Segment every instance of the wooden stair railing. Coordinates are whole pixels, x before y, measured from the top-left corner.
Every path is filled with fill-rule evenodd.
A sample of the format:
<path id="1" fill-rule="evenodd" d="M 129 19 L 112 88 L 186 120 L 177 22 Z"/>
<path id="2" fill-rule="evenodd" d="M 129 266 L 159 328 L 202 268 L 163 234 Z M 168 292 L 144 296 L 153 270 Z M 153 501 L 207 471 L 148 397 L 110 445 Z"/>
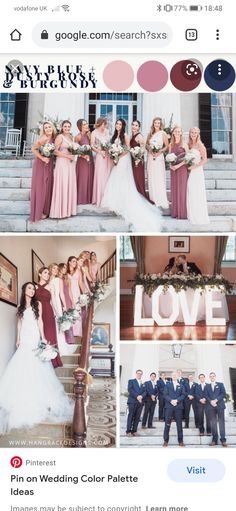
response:
<path id="1" fill-rule="evenodd" d="M 85 407 L 85 403 L 87 395 L 87 387 L 90 349 L 90 344 L 92 332 L 94 309 L 94 303 L 91 303 L 87 311 L 85 326 L 82 338 L 82 345 L 78 368 L 73 373 L 75 380 L 74 388 L 75 398 L 75 404 L 73 420 L 73 431 L 74 447 L 81 448 L 86 448 L 86 441 L 87 431 Z M 115 275 L 116 265 L 116 250 L 111 255 L 102 265 L 100 271 L 100 281 L 106 284 L 110 278 Z"/>
<path id="2" fill-rule="evenodd" d="M 89 361 L 90 344 L 94 310 L 94 304 L 92 303 L 88 308 L 85 326 L 82 341 L 82 345 L 79 366 L 73 373 L 76 382 L 74 386 L 75 400 L 75 404 L 73 420 L 73 429 L 74 447 L 81 448 L 86 448 L 86 441 L 87 429 L 86 422 L 85 405 L 87 390 L 87 385 Z"/>
<path id="3" fill-rule="evenodd" d="M 102 265 L 100 269 L 100 281 L 106 284 L 107 283 L 109 278 L 113 277 L 115 275 L 116 267 L 116 249 L 111 255 Z"/>

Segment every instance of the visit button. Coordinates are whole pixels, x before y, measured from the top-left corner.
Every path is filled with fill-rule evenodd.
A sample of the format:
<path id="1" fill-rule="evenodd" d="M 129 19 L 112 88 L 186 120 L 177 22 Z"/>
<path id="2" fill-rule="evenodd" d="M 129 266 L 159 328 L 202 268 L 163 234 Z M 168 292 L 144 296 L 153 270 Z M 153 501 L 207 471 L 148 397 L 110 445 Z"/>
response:
<path id="1" fill-rule="evenodd" d="M 225 472 L 225 468 L 224 464 L 220 461 L 215 459 L 177 459 L 168 464 L 168 474 L 170 478 L 174 481 L 179 482 L 187 482 L 191 483 L 204 482 L 215 482 L 219 481 L 224 478 Z"/>

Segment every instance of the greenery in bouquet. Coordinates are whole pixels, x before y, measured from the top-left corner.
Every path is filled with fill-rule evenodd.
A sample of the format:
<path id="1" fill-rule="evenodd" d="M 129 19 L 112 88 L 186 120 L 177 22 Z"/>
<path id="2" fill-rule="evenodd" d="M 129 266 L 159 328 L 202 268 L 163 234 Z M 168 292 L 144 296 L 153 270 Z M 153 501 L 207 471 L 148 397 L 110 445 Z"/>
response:
<path id="1" fill-rule="evenodd" d="M 68 146 L 68 149 L 69 153 L 75 156 L 75 155 L 79 155 L 80 153 L 80 148 L 79 144 L 78 144 L 74 142 L 72 143 Z"/>
<path id="2" fill-rule="evenodd" d="M 94 287 L 92 291 L 91 301 L 95 301 L 100 302 L 104 300 L 105 296 L 109 290 L 109 285 L 105 284 L 101 282 L 96 282 Z"/>
<path id="3" fill-rule="evenodd" d="M 233 285 L 222 275 L 218 274 L 214 275 L 199 275 L 193 274 L 189 275 L 181 274 L 173 274 L 166 273 L 162 274 L 137 274 L 135 280 L 135 285 L 143 285 L 145 293 L 150 297 L 159 286 L 163 286 L 164 293 L 167 292 L 169 287 L 172 286 L 177 293 L 183 290 L 192 289 L 200 289 L 201 293 L 204 292 L 205 287 L 216 288 L 220 292 L 227 294 L 232 293 L 233 289 Z"/>
<path id="4" fill-rule="evenodd" d="M 170 118 L 169 123 L 167 127 L 164 127 L 163 131 L 167 134 L 168 140 L 170 141 L 173 129 L 173 113 L 172 113 Z"/>
<path id="5" fill-rule="evenodd" d="M 66 311 L 63 311 L 63 314 L 57 319 L 58 327 L 59 325 L 59 330 L 63 332 L 70 330 L 71 326 L 80 318 L 80 311 L 71 308 Z"/>
<path id="6" fill-rule="evenodd" d="M 119 161 L 120 156 L 125 152 L 127 151 L 127 148 L 124 146 L 120 144 L 112 143 L 114 144 L 110 144 L 108 151 L 109 156 L 112 160 L 115 165 L 117 165 Z"/>

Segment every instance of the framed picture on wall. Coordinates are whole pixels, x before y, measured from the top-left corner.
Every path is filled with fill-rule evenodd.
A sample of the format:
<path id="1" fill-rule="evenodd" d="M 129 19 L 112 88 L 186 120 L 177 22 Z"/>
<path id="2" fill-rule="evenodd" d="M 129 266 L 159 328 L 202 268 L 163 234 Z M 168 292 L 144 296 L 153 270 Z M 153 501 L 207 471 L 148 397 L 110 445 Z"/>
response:
<path id="1" fill-rule="evenodd" d="M 0 252 L 0 300 L 9 304 L 16 307 L 18 300 L 18 274 L 17 267 Z"/>
<path id="2" fill-rule="evenodd" d="M 110 345 L 110 324 L 108 323 L 94 323 L 94 324 L 91 336 L 91 349 L 108 349 L 109 343 Z"/>
<path id="3" fill-rule="evenodd" d="M 171 253 L 189 253 L 190 251 L 190 237 L 188 236 L 169 236 L 169 241 L 168 252 Z"/>
<path id="4" fill-rule="evenodd" d="M 34 251 L 32 248 L 32 279 L 35 284 L 39 283 L 38 282 L 38 273 L 40 269 L 41 268 L 46 265 L 44 263 Z"/>

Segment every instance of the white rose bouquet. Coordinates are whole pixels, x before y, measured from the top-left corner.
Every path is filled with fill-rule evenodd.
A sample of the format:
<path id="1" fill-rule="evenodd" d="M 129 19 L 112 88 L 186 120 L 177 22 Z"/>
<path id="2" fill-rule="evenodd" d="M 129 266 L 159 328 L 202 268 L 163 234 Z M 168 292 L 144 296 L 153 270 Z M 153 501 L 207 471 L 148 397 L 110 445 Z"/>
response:
<path id="1" fill-rule="evenodd" d="M 131 155 L 134 160 L 135 164 L 135 166 L 138 166 L 139 164 L 143 159 L 145 150 L 143 149 L 145 148 L 138 146 L 136 146 L 130 149 L 130 151 Z"/>
<path id="2" fill-rule="evenodd" d="M 117 165 L 119 161 L 120 156 L 126 151 L 126 148 L 120 144 L 112 143 L 109 148 L 108 153 L 110 157 L 114 163 L 114 165 Z"/>
<path id="3" fill-rule="evenodd" d="M 167 155 L 165 159 L 167 163 L 169 166 L 174 165 L 177 163 L 177 157 L 174 153 L 171 153 L 167 154 Z"/>
<path id="4" fill-rule="evenodd" d="M 83 144 L 85 145 L 80 145 L 79 148 L 79 152 L 78 154 L 83 157 L 88 161 L 90 160 L 91 150 L 91 146 L 87 144 Z"/>
<path id="5" fill-rule="evenodd" d="M 75 155 L 79 155 L 80 153 L 79 148 L 80 150 L 80 148 L 79 144 L 78 144 L 74 142 L 72 143 L 68 146 L 68 150 L 70 154 Z"/>
<path id="6" fill-rule="evenodd" d="M 58 350 L 52 345 L 48 344 L 47 341 L 43 340 L 41 340 L 38 346 L 35 351 L 36 351 L 36 356 L 43 362 L 51 361 L 52 360 L 56 358 L 58 354 Z"/>
<path id="7" fill-rule="evenodd" d="M 163 146 L 158 145 L 154 143 L 153 143 L 151 144 L 150 145 L 150 149 L 153 154 L 157 154 L 162 150 Z M 156 158 L 157 157 L 153 156 L 153 160 L 156 160 Z"/>
<path id="8" fill-rule="evenodd" d="M 50 158 L 53 156 L 55 148 L 55 145 L 51 143 L 47 143 L 39 147 L 39 151 L 41 155 L 45 157 Z"/>

